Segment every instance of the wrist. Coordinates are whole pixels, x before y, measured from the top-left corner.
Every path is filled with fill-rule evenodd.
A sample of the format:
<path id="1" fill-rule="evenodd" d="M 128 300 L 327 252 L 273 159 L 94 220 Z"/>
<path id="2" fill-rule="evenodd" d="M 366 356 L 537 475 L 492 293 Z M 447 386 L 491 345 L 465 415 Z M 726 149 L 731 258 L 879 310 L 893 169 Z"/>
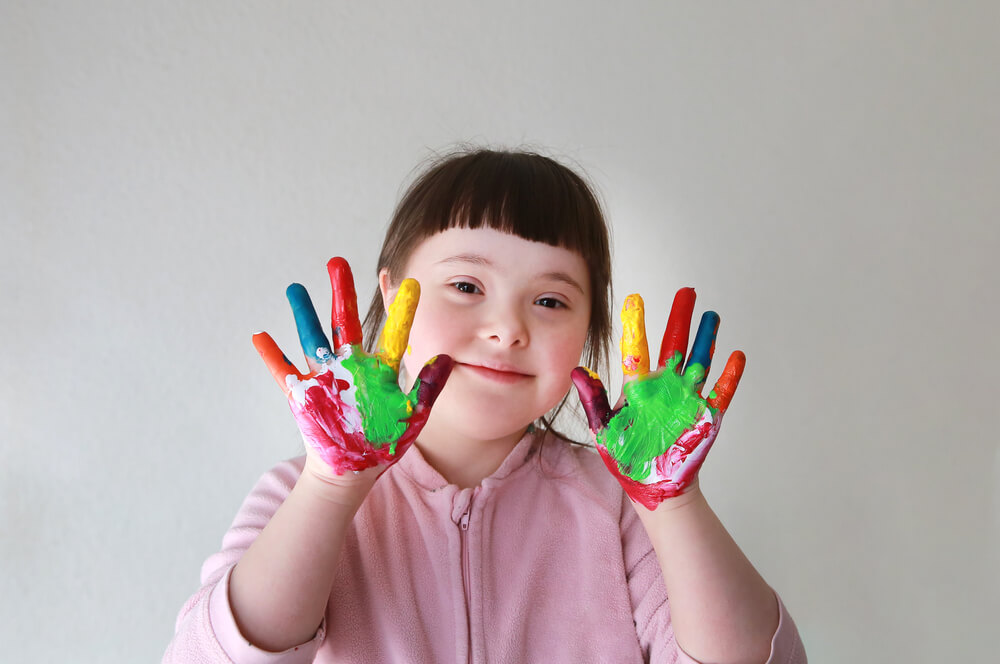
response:
<path id="1" fill-rule="evenodd" d="M 324 463 L 310 455 L 307 459 L 304 469 L 293 489 L 295 493 L 303 495 L 311 500 L 344 510 L 349 510 L 352 514 L 357 511 L 379 476 L 386 468 L 382 467 L 373 467 L 356 473 L 350 472 L 340 475 L 333 475 Z"/>
<path id="2" fill-rule="evenodd" d="M 633 506 L 642 521 L 659 520 L 682 514 L 693 512 L 708 506 L 707 501 L 696 478 L 684 492 L 676 496 L 664 500 L 651 510 L 637 502 L 633 501 Z"/>

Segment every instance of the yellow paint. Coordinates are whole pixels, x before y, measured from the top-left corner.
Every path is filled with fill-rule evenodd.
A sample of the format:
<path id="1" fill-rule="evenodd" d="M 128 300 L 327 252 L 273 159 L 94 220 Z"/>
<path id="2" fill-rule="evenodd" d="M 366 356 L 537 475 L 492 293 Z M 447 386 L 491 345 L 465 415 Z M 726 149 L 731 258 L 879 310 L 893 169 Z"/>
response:
<path id="1" fill-rule="evenodd" d="M 600 378 L 598 374 L 589 368 L 587 367 L 582 367 L 592 379 L 599 380 L 600 380 Z"/>
<path id="2" fill-rule="evenodd" d="M 622 368 L 625 376 L 649 374 L 649 355 L 644 320 L 644 304 L 640 294 L 631 294 L 626 298 L 622 308 L 621 317 L 623 332 L 621 340 Z"/>
<path id="3" fill-rule="evenodd" d="M 406 348 L 410 330 L 419 298 L 420 290 L 418 282 L 413 279 L 405 279 L 401 284 L 393 301 L 389 308 L 387 319 L 379 340 L 376 354 L 382 362 L 398 371 L 400 360 Z"/>
<path id="4" fill-rule="evenodd" d="M 412 347 L 411 345 L 407 345 L 406 350 L 406 354 L 408 355 L 412 355 Z"/>

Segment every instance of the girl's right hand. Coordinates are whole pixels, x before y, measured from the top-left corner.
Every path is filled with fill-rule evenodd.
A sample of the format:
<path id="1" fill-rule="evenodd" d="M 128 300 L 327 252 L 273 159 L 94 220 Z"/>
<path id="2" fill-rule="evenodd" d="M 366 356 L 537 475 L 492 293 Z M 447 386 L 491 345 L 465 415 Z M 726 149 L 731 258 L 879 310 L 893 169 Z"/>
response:
<path id="1" fill-rule="evenodd" d="M 361 500 L 380 473 L 398 460 L 418 436 L 452 368 L 453 360 L 444 354 L 427 361 L 410 393 L 405 395 L 398 386 L 398 367 L 407 342 L 419 296 L 419 284 L 413 279 L 404 280 L 390 308 L 375 354 L 364 352 L 352 272 L 346 260 L 336 257 L 327 262 L 333 295 L 332 318 L 333 350 L 323 331 L 308 294 L 301 284 L 293 284 L 286 290 L 310 373 L 300 373 L 266 332 L 253 335 L 253 343 L 286 396 L 307 447 L 306 472 L 327 484 L 336 493 L 359 493 Z"/>

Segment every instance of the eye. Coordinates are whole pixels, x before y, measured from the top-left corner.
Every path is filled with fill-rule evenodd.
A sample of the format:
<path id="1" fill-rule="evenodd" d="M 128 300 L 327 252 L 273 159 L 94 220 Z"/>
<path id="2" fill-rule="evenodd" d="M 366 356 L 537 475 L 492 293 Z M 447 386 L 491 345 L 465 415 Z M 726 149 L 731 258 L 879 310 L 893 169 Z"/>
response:
<path id="1" fill-rule="evenodd" d="M 476 294 L 481 293 L 480 289 L 476 285 L 469 282 L 459 281 L 451 284 L 455 289 L 463 293 L 472 294 Z"/>
<path id="2" fill-rule="evenodd" d="M 535 303 L 543 307 L 550 308 L 566 308 L 567 305 L 561 301 L 555 298 L 551 297 L 544 297 L 538 299 Z"/>

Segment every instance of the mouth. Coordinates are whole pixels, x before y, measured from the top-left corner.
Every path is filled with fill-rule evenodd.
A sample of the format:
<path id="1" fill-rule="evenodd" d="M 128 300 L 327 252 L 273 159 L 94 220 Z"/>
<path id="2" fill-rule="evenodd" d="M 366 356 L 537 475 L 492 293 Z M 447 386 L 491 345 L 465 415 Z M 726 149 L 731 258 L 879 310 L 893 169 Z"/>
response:
<path id="1" fill-rule="evenodd" d="M 470 373 L 492 381 L 504 384 L 511 384 L 532 378 L 534 376 L 519 371 L 511 367 L 501 365 L 485 366 L 487 365 L 458 362 L 457 366 L 461 367 Z"/>

